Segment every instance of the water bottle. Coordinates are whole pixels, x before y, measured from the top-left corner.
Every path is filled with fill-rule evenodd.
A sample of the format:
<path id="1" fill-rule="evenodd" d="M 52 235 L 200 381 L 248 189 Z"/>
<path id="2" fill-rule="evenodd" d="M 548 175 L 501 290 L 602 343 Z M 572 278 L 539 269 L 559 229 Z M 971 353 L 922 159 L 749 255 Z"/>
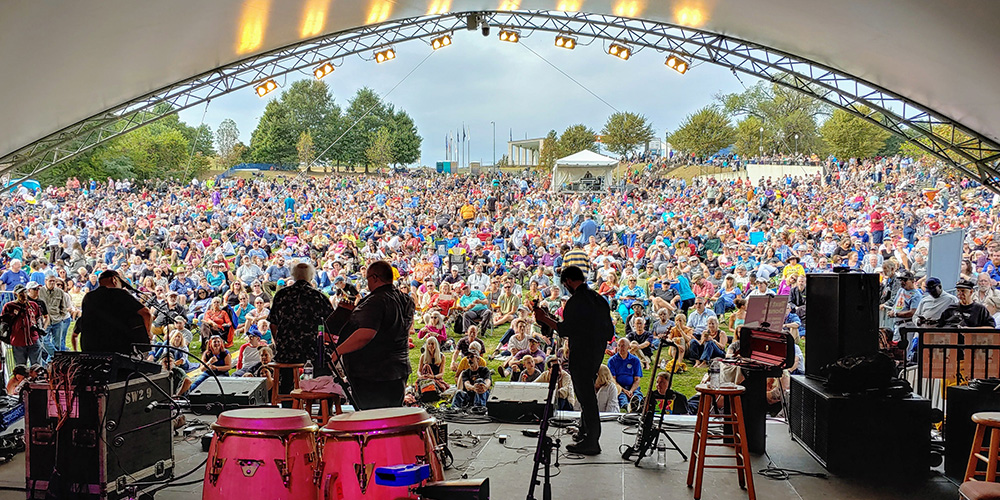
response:
<path id="1" fill-rule="evenodd" d="M 721 380 L 721 365 L 720 360 L 716 359 L 711 362 L 708 373 L 709 375 L 709 387 L 712 389 L 718 389 L 720 386 Z"/>
<path id="2" fill-rule="evenodd" d="M 666 467 L 666 452 L 667 448 L 665 442 L 659 441 L 656 447 L 657 457 L 656 462 L 658 467 Z"/>
<path id="3" fill-rule="evenodd" d="M 313 379 L 313 365 L 311 360 L 307 360 L 303 366 L 301 380 L 309 380 Z"/>

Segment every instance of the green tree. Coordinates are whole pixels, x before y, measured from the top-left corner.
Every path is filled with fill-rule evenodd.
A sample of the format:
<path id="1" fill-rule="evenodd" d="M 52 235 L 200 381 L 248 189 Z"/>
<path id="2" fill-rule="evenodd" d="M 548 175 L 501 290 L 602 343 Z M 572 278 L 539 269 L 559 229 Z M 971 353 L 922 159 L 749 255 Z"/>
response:
<path id="1" fill-rule="evenodd" d="M 250 148 L 250 157 L 253 162 L 288 166 L 297 163 L 297 154 L 296 147 L 298 135 L 295 131 L 289 110 L 280 100 L 273 100 L 268 103 L 262 116 L 251 137 Z"/>
<path id="2" fill-rule="evenodd" d="M 558 143 L 558 136 L 556 130 L 550 130 L 542 143 L 540 152 L 538 168 L 543 171 L 550 171 L 555 165 L 556 160 L 561 157 L 561 152 Z"/>
<path id="3" fill-rule="evenodd" d="M 313 147 L 313 142 L 312 135 L 307 131 L 301 131 L 296 147 L 297 151 L 299 164 L 306 167 L 307 171 L 311 169 L 315 154 Z"/>
<path id="4" fill-rule="evenodd" d="M 751 158 L 759 155 L 761 145 L 765 146 L 764 152 L 770 151 L 767 145 L 773 145 L 774 141 L 772 131 L 764 127 L 760 119 L 754 116 L 749 116 L 737 123 L 735 131 L 733 144 L 735 153 L 740 156 L 746 158 Z"/>
<path id="5" fill-rule="evenodd" d="M 838 108 L 833 114 L 822 126 L 820 130 L 828 152 L 839 158 L 863 158 L 873 156 L 883 148 L 891 133 L 884 129 L 859 117 L 852 113 Z M 870 109 L 860 105 L 856 110 L 862 114 L 867 115 L 871 113 Z"/>
<path id="6" fill-rule="evenodd" d="M 566 128 L 558 140 L 558 157 L 564 157 L 578 152 L 584 150 L 589 150 L 596 151 L 596 132 L 582 124 L 576 124 Z"/>
<path id="7" fill-rule="evenodd" d="M 609 117 L 601 132 L 603 143 L 609 151 L 616 154 L 620 157 L 625 157 L 628 153 L 652 140 L 655 136 L 651 125 L 644 116 L 629 112 L 616 112 Z"/>
<path id="8" fill-rule="evenodd" d="M 737 133 L 730 123 L 728 117 L 715 106 L 708 106 L 687 117 L 677 130 L 669 136 L 668 141 L 678 150 L 700 156 L 709 156 L 733 144 Z"/>
<path id="9" fill-rule="evenodd" d="M 93 157 L 92 164 L 103 167 L 128 164 L 131 174 L 141 180 L 181 175 L 188 163 L 189 151 L 188 141 L 179 129 L 153 126 L 147 126 L 132 131 L 113 140 L 109 146 Z"/>
<path id="10" fill-rule="evenodd" d="M 236 145 L 239 141 L 239 130 L 235 121 L 227 117 L 219 126 L 215 133 L 216 151 L 220 157 L 227 157 L 231 155 Z"/>
<path id="11" fill-rule="evenodd" d="M 823 145 L 818 134 L 817 119 L 831 114 L 829 106 L 801 92 L 773 83 L 760 82 L 740 93 L 717 95 L 717 100 L 726 114 L 739 117 L 755 117 L 758 121 L 758 143 L 760 138 L 759 126 L 764 126 L 764 154 L 771 154 L 776 152 L 790 154 L 796 151 L 809 153 L 819 151 Z M 758 154 L 758 148 L 754 147 L 753 157 Z"/>
<path id="12" fill-rule="evenodd" d="M 365 87 L 358 90 L 354 97 L 350 100 L 347 108 L 344 113 L 345 133 L 342 141 L 341 161 L 351 166 L 363 166 L 367 170 L 370 160 L 368 156 L 368 151 L 376 132 L 382 127 L 386 125 L 386 116 L 392 114 L 379 97 L 371 88 Z M 390 163 L 391 158 L 385 162 Z"/>
<path id="13" fill-rule="evenodd" d="M 392 154 L 391 150 L 392 144 L 392 138 L 388 128 L 383 126 L 379 128 L 373 133 L 366 151 L 367 162 L 365 164 L 365 172 L 368 173 L 369 164 L 377 169 L 382 169 L 388 166 L 392 159 Z"/>
<path id="14" fill-rule="evenodd" d="M 389 123 L 389 130 L 392 142 L 391 147 L 391 163 L 398 166 L 403 165 L 412 164 L 418 161 L 420 157 L 420 150 L 422 139 L 412 118 L 403 110 L 394 113 Z"/>

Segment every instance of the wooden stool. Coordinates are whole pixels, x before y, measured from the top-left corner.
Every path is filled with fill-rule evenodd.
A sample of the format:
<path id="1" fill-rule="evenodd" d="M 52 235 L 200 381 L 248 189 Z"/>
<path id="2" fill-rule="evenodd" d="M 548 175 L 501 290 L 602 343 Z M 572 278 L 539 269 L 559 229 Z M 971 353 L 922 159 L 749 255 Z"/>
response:
<path id="1" fill-rule="evenodd" d="M 959 491 L 961 500 L 1000 500 L 1000 484 L 987 482 L 973 481 L 964 482 L 960 487 Z"/>
<path id="2" fill-rule="evenodd" d="M 331 406 L 335 408 L 335 414 L 341 414 L 342 412 L 340 396 L 332 393 L 303 391 L 300 389 L 295 389 L 288 395 L 292 398 L 293 404 L 293 409 L 303 409 L 322 427 L 328 422 L 331 416 Z M 313 413 L 313 407 L 314 403 L 318 403 L 319 409 L 319 414 Z"/>
<path id="3" fill-rule="evenodd" d="M 280 373 L 282 369 L 291 369 L 294 375 L 293 377 L 294 381 L 293 387 L 296 391 L 299 387 L 299 378 L 296 372 L 304 366 L 302 363 L 279 363 L 273 362 L 267 364 L 267 368 L 271 368 L 273 380 L 273 384 L 271 388 L 271 404 L 275 406 L 280 406 L 281 402 L 288 401 L 294 404 L 294 400 L 290 394 L 282 394 L 279 389 L 280 385 Z"/>
<path id="4" fill-rule="evenodd" d="M 712 389 L 706 384 L 700 384 L 695 387 L 700 395 L 698 411 L 687 480 L 688 487 L 694 486 L 694 498 L 697 500 L 701 498 L 703 474 L 705 468 L 727 469 L 737 469 L 739 486 L 747 490 L 750 500 L 755 500 L 755 492 L 753 484 L 753 474 L 745 437 L 744 417 L 741 402 L 741 395 L 746 390 L 739 385 Z M 708 430 L 710 419 L 712 424 L 727 424 L 732 428 L 733 435 L 710 436 Z M 717 455 L 706 455 L 706 446 L 727 447 L 734 449 L 734 455 L 723 454 Z M 723 397 L 723 408 L 728 408 L 729 414 L 709 415 L 716 397 Z M 705 458 L 735 458 L 735 465 L 705 465 Z M 724 442 L 710 443 L 708 439 L 720 439 L 723 438 L 732 439 L 730 443 Z"/>
<path id="5" fill-rule="evenodd" d="M 1000 412 L 981 412 L 972 415 L 972 421 L 977 424 L 966 471 L 964 481 L 974 480 L 976 476 L 985 476 L 985 482 L 996 482 L 998 465 L 998 455 L 1000 455 Z M 979 461 L 985 462 L 987 467 L 985 472 L 977 471 Z M 990 431 L 990 435 L 988 445 L 984 446 L 984 438 L 988 427 Z M 988 452 L 984 457 L 983 452 Z"/>

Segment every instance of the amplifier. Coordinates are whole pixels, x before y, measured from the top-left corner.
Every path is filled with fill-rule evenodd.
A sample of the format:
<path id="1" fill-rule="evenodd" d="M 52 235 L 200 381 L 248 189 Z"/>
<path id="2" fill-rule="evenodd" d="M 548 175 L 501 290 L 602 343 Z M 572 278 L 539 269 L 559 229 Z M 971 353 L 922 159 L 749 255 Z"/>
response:
<path id="1" fill-rule="evenodd" d="M 860 396 L 849 397 L 827 392 L 821 382 L 804 376 L 792 376 L 789 409 L 789 422 L 793 438 L 827 469 L 837 474 L 878 476 L 887 479 L 899 479 L 925 476 L 930 471 L 930 401 L 918 396 L 895 398 Z"/>
<path id="2" fill-rule="evenodd" d="M 95 385 L 122 381 L 127 379 L 135 372 L 151 375 L 160 373 L 163 369 L 159 364 L 111 352 L 93 352 L 57 351 L 53 356 L 53 363 L 57 369 L 65 369 L 76 367 L 77 380 L 73 382 L 82 385 L 90 384 Z"/>
<path id="3" fill-rule="evenodd" d="M 144 409 L 151 401 L 162 400 L 171 387 L 169 373 L 159 373 L 146 379 L 137 376 L 125 381 L 104 385 L 58 387 L 52 390 L 48 384 L 30 384 L 26 391 L 27 410 L 25 418 L 26 442 L 26 486 L 28 499 L 67 498 L 86 500 L 113 500 L 136 497 L 134 484 L 168 477 L 174 468 L 171 412 L 148 412 Z"/>
<path id="4" fill-rule="evenodd" d="M 502 422 L 519 423 L 528 423 L 537 422 L 541 420 L 548 393 L 548 383 L 507 382 L 496 382 L 491 392 L 490 397 L 486 404 L 488 415 L 492 418 Z"/>
<path id="5" fill-rule="evenodd" d="M 219 385 L 213 377 L 206 380 L 190 393 L 189 398 L 192 405 L 207 405 L 213 403 L 220 403 L 219 405 L 207 409 L 205 413 L 212 413 L 217 414 L 233 405 L 246 406 L 258 406 L 268 404 L 270 395 L 267 389 L 265 377 L 219 377 L 222 387 L 222 394 L 220 395 Z"/>
<path id="6" fill-rule="evenodd" d="M 972 415 L 978 412 L 990 411 L 995 412 L 1000 411 L 1000 392 L 995 392 L 991 390 L 979 390 L 964 386 L 949 386 L 946 391 L 945 450 L 945 474 L 954 478 L 963 479 L 975 433 L 975 425 L 971 420 Z"/>

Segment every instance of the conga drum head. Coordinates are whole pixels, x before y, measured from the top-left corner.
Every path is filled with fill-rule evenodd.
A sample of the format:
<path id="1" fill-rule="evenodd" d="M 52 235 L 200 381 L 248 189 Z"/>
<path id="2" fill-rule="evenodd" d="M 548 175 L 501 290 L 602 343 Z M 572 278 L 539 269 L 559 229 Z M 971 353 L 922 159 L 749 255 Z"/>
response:
<path id="1" fill-rule="evenodd" d="M 386 408 L 382 409 L 366 410 L 337 415 L 331 418 L 324 427 L 323 431 L 344 432 L 360 432 L 365 431 L 369 432 L 418 425 L 428 425 L 433 423 L 433 418 L 424 410 L 420 408 Z"/>
<path id="2" fill-rule="evenodd" d="M 269 431 L 284 432 L 302 430 L 307 430 L 315 425 L 307 412 L 303 410 L 276 408 L 246 408 L 226 411 L 220 414 L 217 421 L 211 426 L 215 429 L 251 430 L 264 433 Z"/>

